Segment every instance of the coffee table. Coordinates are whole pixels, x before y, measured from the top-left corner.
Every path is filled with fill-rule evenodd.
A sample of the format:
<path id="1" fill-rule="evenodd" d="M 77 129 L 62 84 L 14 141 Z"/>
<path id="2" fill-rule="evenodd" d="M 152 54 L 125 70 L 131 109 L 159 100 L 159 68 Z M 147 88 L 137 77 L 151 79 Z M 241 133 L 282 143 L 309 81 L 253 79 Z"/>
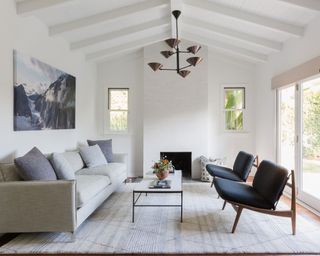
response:
<path id="1" fill-rule="evenodd" d="M 133 189 L 132 212 L 132 222 L 134 222 L 135 214 L 135 208 L 138 207 L 180 207 L 181 214 L 180 218 L 182 223 L 183 221 L 183 201 L 182 178 L 182 172 L 177 170 L 173 173 L 168 175 L 167 180 L 171 180 L 171 188 L 149 188 L 150 183 L 156 178 L 155 176 L 152 178 L 145 178 Z M 142 194 L 148 195 L 149 193 L 156 194 L 156 193 L 161 194 L 180 194 L 180 204 L 138 204 L 138 201 Z M 152 198 L 149 199 L 152 200 Z"/>

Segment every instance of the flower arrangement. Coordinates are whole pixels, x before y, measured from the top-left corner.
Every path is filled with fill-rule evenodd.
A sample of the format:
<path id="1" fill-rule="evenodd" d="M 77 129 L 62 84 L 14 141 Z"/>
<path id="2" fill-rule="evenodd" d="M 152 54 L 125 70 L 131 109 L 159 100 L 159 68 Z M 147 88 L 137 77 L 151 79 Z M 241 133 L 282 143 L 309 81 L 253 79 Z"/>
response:
<path id="1" fill-rule="evenodd" d="M 169 172 L 169 169 L 172 169 L 173 165 L 172 166 L 172 161 L 170 161 L 164 157 L 158 161 L 156 161 L 152 167 L 153 171 L 160 180 L 164 179 L 168 176 Z"/>
<path id="2" fill-rule="evenodd" d="M 154 171 L 154 173 L 159 172 L 166 170 L 172 165 L 171 161 L 170 161 L 167 159 L 163 158 L 158 161 L 156 161 L 152 167 Z"/>

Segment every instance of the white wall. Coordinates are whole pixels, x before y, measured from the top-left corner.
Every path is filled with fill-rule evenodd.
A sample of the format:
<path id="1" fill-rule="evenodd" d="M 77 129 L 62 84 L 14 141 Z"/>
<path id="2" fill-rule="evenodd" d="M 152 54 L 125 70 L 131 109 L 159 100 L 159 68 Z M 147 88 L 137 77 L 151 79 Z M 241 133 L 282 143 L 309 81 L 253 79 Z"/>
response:
<path id="1" fill-rule="evenodd" d="M 226 160 L 225 164 L 232 167 L 236 156 L 239 151 L 242 150 L 255 154 L 255 135 L 254 106 L 255 76 L 255 67 L 251 64 L 234 58 L 228 57 L 217 52 L 209 50 L 209 78 L 208 83 L 209 113 L 209 138 L 208 142 L 209 152 L 209 156 L 215 158 L 223 158 Z M 227 132 L 224 130 L 223 103 L 223 85 L 235 86 L 240 85 L 246 85 L 246 99 L 245 126 L 244 132 Z"/>
<path id="2" fill-rule="evenodd" d="M 143 130 L 143 51 L 138 52 L 119 56 L 115 59 L 99 64 L 98 71 L 99 91 L 98 89 L 97 123 L 99 130 L 99 137 L 104 138 L 111 138 L 113 141 L 113 148 L 115 152 L 127 153 L 129 158 L 129 165 L 128 176 L 143 176 L 143 141 L 142 143 Z M 129 88 L 129 130 L 128 134 L 123 135 L 109 134 L 105 134 L 104 128 L 105 114 L 105 110 L 107 107 L 106 95 L 108 87 L 112 87 Z"/>
<path id="3" fill-rule="evenodd" d="M 256 112 L 256 140 L 257 138 L 256 147 L 257 152 L 261 157 L 263 159 L 276 160 L 276 94 L 274 90 L 271 90 L 271 81 L 272 77 L 294 67 L 320 55 L 320 35 L 319 31 L 320 19 L 318 18 L 309 24 L 306 30 L 303 38 L 289 40 L 289 41 L 285 43 L 284 48 L 281 52 L 270 57 L 268 63 L 257 66 L 256 75 L 256 87 L 257 85 L 255 106 Z"/>
<path id="4" fill-rule="evenodd" d="M 167 152 L 176 151 L 188 151 L 192 152 L 192 178 L 200 178 L 200 171 L 198 158 L 202 155 L 208 155 L 208 150 L 207 146 L 208 136 L 208 61 L 207 48 L 203 47 L 197 55 L 205 58 L 196 68 L 187 68 L 192 72 L 184 79 L 175 72 L 167 71 L 163 71 L 153 72 L 146 63 L 158 61 L 164 64 L 164 67 L 173 67 L 174 62 L 172 58 L 166 60 L 160 55 L 160 51 L 167 48 L 164 42 L 161 42 L 144 48 L 144 135 L 143 139 L 144 143 L 144 172 L 150 171 L 154 160 L 159 159 L 161 151 Z M 181 49 L 185 49 L 187 45 L 193 45 L 184 39 L 181 45 Z"/>
<path id="5" fill-rule="evenodd" d="M 159 53 L 161 49 L 167 49 L 163 42 L 147 47 L 142 51 L 123 55 L 100 64 L 98 68 L 98 77 L 99 83 L 97 113 L 99 132 L 99 137 L 113 139 L 113 145 L 116 152 L 126 152 L 129 156 L 129 176 L 142 176 L 144 171 L 149 171 L 153 161 L 159 159 L 159 151 L 193 151 L 193 178 L 199 177 L 199 163 L 196 159 L 201 155 L 226 158 L 228 165 L 232 165 L 235 157 L 239 150 L 246 150 L 255 154 L 255 130 L 253 98 L 254 94 L 254 66 L 240 60 L 228 57 L 213 51 L 209 51 L 205 48 L 200 51 L 205 60 L 198 67 L 189 69 L 193 72 L 184 80 L 175 73 L 160 71 L 155 73 L 146 65 L 149 62 L 158 60 L 170 67 L 170 60 L 165 60 Z M 226 84 L 240 84 L 247 84 L 247 129 L 245 133 L 226 133 L 222 128 L 222 96 L 221 85 Z M 104 110 L 106 106 L 105 94 L 108 86 L 113 87 L 130 87 L 130 93 L 129 134 L 124 135 L 104 134 Z M 182 40 L 186 45 L 192 44 Z"/>
<path id="6" fill-rule="evenodd" d="M 60 151 L 75 148 L 79 142 L 84 142 L 87 138 L 96 137 L 95 112 L 96 82 L 96 69 L 95 65 L 86 63 L 83 56 L 78 53 L 71 53 L 68 44 L 61 39 L 57 38 L 49 38 L 46 26 L 39 21 L 32 17 L 19 18 L 16 14 L 14 1 L 10 0 L 2 0 L 0 11 L 0 32 L 1 36 L 0 45 L 0 86 L 1 90 L 0 97 L 0 162 L 6 162 L 11 161 L 15 157 L 23 154 L 35 146 L 44 152 Z M 76 91 L 76 129 L 70 130 L 35 131 L 17 132 L 13 132 L 13 49 L 16 49 L 22 53 L 31 56 L 73 75 L 77 78 Z"/>

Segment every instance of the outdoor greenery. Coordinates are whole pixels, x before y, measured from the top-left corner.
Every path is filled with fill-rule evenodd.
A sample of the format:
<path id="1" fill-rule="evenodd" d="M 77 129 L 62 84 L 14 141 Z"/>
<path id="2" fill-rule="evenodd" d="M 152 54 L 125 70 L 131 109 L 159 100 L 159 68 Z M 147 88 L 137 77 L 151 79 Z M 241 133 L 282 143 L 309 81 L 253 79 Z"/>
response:
<path id="1" fill-rule="evenodd" d="M 280 105 L 281 111 L 280 109 L 281 117 L 281 142 L 282 144 L 286 143 L 289 147 L 294 147 L 295 139 L 294 141 L 295 135 L 295 91 L 294 87 L 291 87 L 284 89 L 281 94 L 281 107 Z"/>
<path id="2" fill-rule="evenodd" d="M 127 111 L 110 111 L 110 130 L 113 131 L 126 131 L 128 127 L 127 117 Z"/>
<path id="3" fill-rule="evenodd" d="M 245 93 L 244 88 L 234 88 L 232 89 L 225 89 L 225 105 L 224 103 L 225 111 L 225 128 L 228 130 L 242 130 L 243 128 L 243 119 L 244 99 L 245 95 L 243 94 Z"/>
<path id="4" fill-rule="evenodd" d="M 303 171 L 308 173 L 313 172 L 320 172 L 320 121 L 319 123 L 320 115 L 320 84 L 311 83 L 311 86 L 307 84 L 303 84 L 302 99 L 303 100 L 302 104 L 303 138 L 302 145 L 303 167 Z M 280 95 L 281 99 L 281 141 L 281 152 L 282 164 L 293 169 L 294 167 L 295 129 L 295 91 L 294 87 L 289 87 L 282 90 Z"/>
<path id="5" fill-rule="evenodd" d="M 128 89 L 109 89 L 109 130 L 119 132 L 123 131 L 127 131 L 128 127 Z"/>
<path id="6" fill-rule="evenodd" d="M 311 87 L 313 88 L 308 88 L 304 89 L 303 94 L 304 101 L 303 102 L 303 114 L 304 118 L 303 137 L 304 138 L 303 145 L 303 154 L 305 158 L 312 159 L 316 159 L 320 160 L 320 84 L 316 86 L 317 88 Z"/>

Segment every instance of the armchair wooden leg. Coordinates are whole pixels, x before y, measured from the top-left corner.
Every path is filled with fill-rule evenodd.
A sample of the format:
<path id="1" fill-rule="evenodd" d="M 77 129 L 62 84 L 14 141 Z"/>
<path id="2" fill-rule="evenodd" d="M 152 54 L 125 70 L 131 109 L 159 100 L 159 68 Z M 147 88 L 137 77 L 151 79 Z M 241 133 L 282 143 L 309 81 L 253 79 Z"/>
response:
<path id="1" fill-rule="evenodd" d="M 237 210 L 237 213 L 234 223 L 232 230 L 232 233 L 234 233 L 236 229 L 239 219 L 243 209 L 243 207 L 239 206 Z"/>
<path id="2" fill-rule="evenodd" d="M 295 235 L 296 233 L 296 212 L 294 211 L 293 210 L 291 218 L 292 228 L 292 234 Z"/>
<path id="3" fill-rule="evenodd" d="M 225 199 L 222 209 L 223 210 L 224 210 L 227 202 L 226 201 Z"/>

